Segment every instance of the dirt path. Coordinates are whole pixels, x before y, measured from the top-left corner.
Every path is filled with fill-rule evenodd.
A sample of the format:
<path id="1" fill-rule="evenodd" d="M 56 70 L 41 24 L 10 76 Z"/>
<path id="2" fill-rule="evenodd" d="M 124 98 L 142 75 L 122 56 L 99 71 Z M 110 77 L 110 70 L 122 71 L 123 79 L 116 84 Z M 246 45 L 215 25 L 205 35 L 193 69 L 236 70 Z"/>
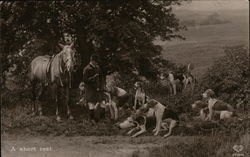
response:
<path id="1" fill-rule="evenodd" d="M 126 136 L 87 136 L 67 137 L 63 136 L 51 137 L 40 136 L 36 137 L 28 135 L 10 135 L 6 134 L 2 136 L 2 153 L 1 151 L 3 157 L 127 157 L 132 156 L 133 151 L 140 151 L 143 156 L 147 156 L 147 148 L 156 147 L 165 144 L 170 144 L 168 145 L 176 144 L 180 142 L 190 142 L 194 140 L 194 137 L 170 137 L 167 139 L 161 138 L 161 137 L 147 136 L 135 138 L 131 138 Z"/>

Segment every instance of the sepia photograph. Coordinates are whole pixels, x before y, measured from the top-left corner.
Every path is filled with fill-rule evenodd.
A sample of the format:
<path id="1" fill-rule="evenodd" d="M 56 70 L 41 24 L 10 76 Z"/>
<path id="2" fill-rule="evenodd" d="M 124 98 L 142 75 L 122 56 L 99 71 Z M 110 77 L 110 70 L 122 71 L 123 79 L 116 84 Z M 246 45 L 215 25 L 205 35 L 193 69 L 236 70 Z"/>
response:
<path id="1" fill-rule="evenodd" d="M 243 0 L 62 0 L 57 1 L 0 1 L 0 54 L 1 149 L 1 157 L 250 157 L 250 64 L 249 41 L 249 0 Z"/>

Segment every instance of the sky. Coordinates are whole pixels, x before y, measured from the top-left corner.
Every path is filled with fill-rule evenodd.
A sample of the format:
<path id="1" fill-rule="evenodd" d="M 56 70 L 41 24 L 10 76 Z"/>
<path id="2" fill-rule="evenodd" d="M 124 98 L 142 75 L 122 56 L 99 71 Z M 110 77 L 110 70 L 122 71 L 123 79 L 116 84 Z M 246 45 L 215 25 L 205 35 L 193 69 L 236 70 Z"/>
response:
<path id="1" fill-rule="evenodd" d="M 247 0 L 194 0 L 186 2 L 185 2 L 179 7 L 174 8 L 177 9 L 182 9 L 197 10 L 202 10 L 206 11 L 207 10 L 211 11 L 220 10 L 233 10 L 244 9 L 248 9 L 249 11 L 249 1 Z"/>

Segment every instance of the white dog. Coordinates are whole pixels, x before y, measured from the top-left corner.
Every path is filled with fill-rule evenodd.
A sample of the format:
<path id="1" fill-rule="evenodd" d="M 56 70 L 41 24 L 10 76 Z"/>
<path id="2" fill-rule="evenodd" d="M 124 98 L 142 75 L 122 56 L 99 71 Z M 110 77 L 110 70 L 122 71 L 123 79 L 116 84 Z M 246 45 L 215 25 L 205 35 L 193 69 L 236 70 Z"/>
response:
<path id="1" fill-rule="evenodd" d="M 213 119 L 214 115 L 219 115 L 219 119 L 222 120 L 222 119 L 226 119 L 230 118 L 235 115 L 235 111 L 233 107 L 231 105 L 224 102 L 215 98 L 215 94 L 212 89 L 207 89 L 202 95 L 204 99 L 205 99 L 209 102 L 208 103 L 205 107 L 203 102 L 202 104 L 201 102 L 203 101 L 197 101 L 192 104 L 192 108 L 194 109 L 198 108 L 200 111 L 200 115 L 201 119 L 210 121 Z"/>
<path id="2" fill-rule="evenodd" d="M 141 82 L 136 82 L 134 86 L 135 86 L 136 91 L 135 95 L 134 104 L 133 108 L 136 110 L 137 109 L 144 105 L 146 100 L 146 96 L 143 86 Z"/>
<path id="3" fill-rule="evenodd" d="M 158 135 L 158 134 L 160 131 L 162 125 L 162 121 L 166 120 L 170 120 L 169 132 L 163 136 L 166 137 L 170 136 L 174 127 L 178 124 L 179 120 L 178 114 L 173 111 L 169 109 L 165 106 L 159 102 L 153 99 L 152 99 L 147 103 L 145 104 L 145 108 L 149 108 L 153 109 L 156 117 L 156 126 L 154 130 L 153 129 L 154 135 Z"/>

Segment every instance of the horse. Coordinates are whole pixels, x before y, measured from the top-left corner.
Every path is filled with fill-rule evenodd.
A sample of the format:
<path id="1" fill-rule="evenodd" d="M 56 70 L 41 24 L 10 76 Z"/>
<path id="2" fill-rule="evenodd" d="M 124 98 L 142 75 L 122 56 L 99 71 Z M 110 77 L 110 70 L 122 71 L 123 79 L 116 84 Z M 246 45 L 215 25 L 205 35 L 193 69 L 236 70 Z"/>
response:
<path id="1" fill-rule="evenodd" d="M 69 118 L 69 119 L 73 119 L 73 117 L 71 113 L 69 105 L 70 101 L 70 97 L 69 97 L 71 85 L 71 76 L 74 66 L 75 60 L 74 55 L 75 57 L 75 50 L 73 47 L 73 43 L 69 45 L 65 45 L 59 44 L 59 45 L 62 49 L 62 51 L 54 56 L 51 57 L 47 55 L 43 56 L 38 56 L 32 60 L 32 61 L 29 67 L 29 71 L 28 75 L 32 86 L 33 98 L 34 104 L 33 102 L 32 111 L 33 115 L 37 114 L 36 113 L 36 101 L 38 101 L 44 92 L 45 87 L 49 86 L 53 88 L 51 88 L 52 93 L 51 93 L 53 101 L 56 103 L 56 117 L 57 121 L 61 121 L 61 118 L 59 114 L 59 102 L 58 104 L 59 93 L 62 89 L 65 93 L 64 96 L 65 94 L 66 101 L 63 102 L 65 102 L 67 107 L 67 114 Z M 38 107 L 38 111 L 40 116 L 43 116 L 42 107 L 39 103 Z M 36 91 L 36 87 L 39 82 L 41 86 L 37 94 Z"/>

